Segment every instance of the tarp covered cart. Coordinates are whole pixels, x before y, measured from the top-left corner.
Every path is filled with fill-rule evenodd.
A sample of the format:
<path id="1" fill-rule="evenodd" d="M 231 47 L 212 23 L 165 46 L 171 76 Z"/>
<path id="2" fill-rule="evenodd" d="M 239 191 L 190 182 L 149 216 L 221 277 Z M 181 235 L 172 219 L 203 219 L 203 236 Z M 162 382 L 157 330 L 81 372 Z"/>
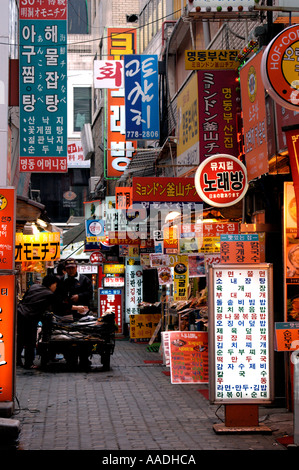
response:
<path id="1" fill-rule="evenodd" d="M 64 317 L 60 317 L 51 313 L 46 313 L 43 318 L 41 330 L 38 336 L 37 349 L 37 355 L 40 356 L 40 367 L 43 369 L 47 368 L 50 362 L 55 360 L 56 354 L 62 354 L 68 366 L 75 369 L 78 363 L 78 358 L 82 354 L 90 357 L 96 354 L 101 356 L 102 370 L 110 370 L 110 358 L 114 351 L 115 345 L 115 332 L 116 328 L 114 320 L 114 314 L 107 314 L 99 319 L 88 315 L 77 321 L 71 321 Z"/>

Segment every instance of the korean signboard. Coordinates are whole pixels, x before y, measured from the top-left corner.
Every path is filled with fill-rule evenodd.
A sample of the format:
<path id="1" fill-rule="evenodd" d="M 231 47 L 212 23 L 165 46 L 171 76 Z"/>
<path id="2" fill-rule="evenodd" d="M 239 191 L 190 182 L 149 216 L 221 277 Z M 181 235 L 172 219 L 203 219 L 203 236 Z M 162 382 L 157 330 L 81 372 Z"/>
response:
<path id="1" fill-rule="evenodd" d="M 60 232 L 41 232 L 36 235 L 25 235 L 22 233 L 16 233 L 15 254 L 15 262 L 36 261 L 54 261 L 60 259 Z"/>
<path id="2" fill-rule="evenodd" d="M 243 117 L 244 139 L 244 150 L 248 175 L 248 182 L 268 172 L 269 170 L 268 157 L 267 138 L 265 90 L 263 84 L 260 70 L 263 51 L 262 49 L 240 69 L 241 96 Z"/>
<path id="3" fill-rule="evenodd" d="M 174 264 L 173 287 L 173 295 L 174 301 L 188 300 L 188 292 L 189 276 L 188 255 L 181 255 L 177 256 L 177 260 Z"/>
<path id="4" fill-rule="evenodd" d="M 245 264 L 241 265 L 218 265 L 209 267 L 209 330 L 210 400 L 214 402 L 229 403 L 270 403 L 273 399 L 273 340 L 274 336 L 273 325 L 273 269 L 271 264 Z"/>
<path id="5" fill-rule="evenodd" d="M 107 140 L 106 163 L 106 177 L 119 178 L 123 173 L 129 164 L 136 149 L 137 145 L 136 141 L 126 141 L 125 105 L 125 95 L 124 88 L 117 88 L 113 89 L 107 88 Z M 122 56 L 127 55 L 135 54 L 136 50 L 136 33 L 135 29 L 107 28 L 108 46 L 108 60 L 121 60 Z"/>
<path id="6" fill-rule="evenodd" d="M 215 69 L 219 70 L 227 70 L 232 69 L 236 70 L 239 66 L 239 61 L 237 60 L 239 52 L 239 50 L 185 50 L 185 66 L 186 70 L 194 70 L 207 69 L 211 70 Z"/>
<path id="7" fill-rule="evenodd" d="M 171 381 L 172 384 L 182 384 L 209 383 L 208 353 L 208 332 L 183 331 L 170 331 L 169 334 L 170 359 Z"/>
<path id="8" fill-rule="evenodd" d="M 12 402 L 15 394 L 14 385 L 14 365 L 15 361 L 14 352 L 15 347 L 14 340 L 15 310 L 15 301 L 16 297 L 15 292 L 15 276 L 11 274 L 0 276 L 1 285 L 0 292 L 0 392 L 0 402 Z"/>
<path id="9" fill-rule="evenodd" d="M 122 333 L 123 326 L 122 317 L 122 289 L 104 288 L 100 288 L 98 291 L 98 306 L 99 316 L 101 317 L 107 310 L 111 309 L 115 315 L 115 322 L 118 327 L 118 333 Z"/>
<path id="10" fill-rule="evenodd" d="M 125 281 L 126 294 L 125 305 L 125 318 L 128 323 L 131 314 L 139 314 L 139 305 L 142 301 L 143 297 L 143 269 L 141 265 L 135 264 L 135 260 L 132 258 L 126 258 Z"/>
<path id="11" fill-rule="evenodd" d="M 228 153 L 238 156 L 238 146 L 237 111 L 237 100 L 238 96 L 236 82 L 237 72 L 233 70 L 201 70 L 197 72 L 198 74 L 198 90 L 199 122 L 199 148 L 200 162 L 204 161 L 204 159 L 215 154 Z"/>
<path id="12" fill-rule="evenodd" d="M 119 60 L 94 60 L 94 88 L 110 88 L 115 89 L 124 87 L 124 65 L 123 61 Z"/>
<path id="13" fill-rule="evenodd" d="M 195 175 L 195 186 L 198 193 L 202 200 L 215 207 L 225 207 L 233 205 L 239 202 L 245 195 L 248 188 L 246 167 L 236 158 L 230 155 L 222 154 L 212 156 L 203 161 L 198 168 Z"/>
<path id="14" fill-rule="evenodd" d="M 275 351 L 294 351 L 298 349 L 299 343 L 299 322 L 275 322 Z"/>
<path id="15" fill-rule="evenodd" d="M 199 164 L 199 127 L 198 104 L 198 95 L 197 76 L 195 73 L 191 78 L 182 91 L 178 94 L 177 103 L 177 133 L 178 137 L 177 148 L 177 164 L 179 165 L 177 168 L 177 176 L 182 176 Z"/>
<path id="16" fill-rule="evenodd" d="M 0 270 L 14 270 L 15 246 L 15 226 L 16 196 L 16 192 L 14 188 L 0 188 Z"/>
<path id="17" fill-rule="evenodd" d="M 158 56 L 154 55 L 150 56 L 146 55 L 124 55 L 125 102 L 126 120 L 126 138 L 129 140 L 135 140 L 139 139 L 152 140 L 159 139 L 160 134 L 159 129 L 160 116 L 159 113 L 159 99 L 158 76 Z"/>
<path id="18" fill-rule="evenodd" d="M 267 91 L 274 100 L 281 105 L 289 109 L 299 110 L 299 92 L 298 77 L 297 54 L 299 43 L 299 24 L 286 28 L 273 39 L 266 48 L 263 54 L 261 65 L 262 80 Z"/>
<path id="19" fill-rule="evenodd" d="M 220 246 L 221 256 L 221 263 L 223 264 L 227 263 L 231 264 L 238 263 L 260 263 L 260 257 L 259 234 L 238 234 L 236 235 L 221 235 L 221 242 Z"/>
<path id="20" fill-rule="evenodd" d="M 150 339 L 154 333 L 155 330 L 161 318 L 161 314 L 138 314 L 134 315 L 130 315 L 130 338 L 134 340 L 141 340 Z"/>
<path id="21" fill-rule="evenodd" d="M 20 89 L 20 172 L 67 172 L 67 0 L 44 0 L 42 7 L 39 0 L 20 0 L 19 15 L 20 59 L 19 75 Z"/>

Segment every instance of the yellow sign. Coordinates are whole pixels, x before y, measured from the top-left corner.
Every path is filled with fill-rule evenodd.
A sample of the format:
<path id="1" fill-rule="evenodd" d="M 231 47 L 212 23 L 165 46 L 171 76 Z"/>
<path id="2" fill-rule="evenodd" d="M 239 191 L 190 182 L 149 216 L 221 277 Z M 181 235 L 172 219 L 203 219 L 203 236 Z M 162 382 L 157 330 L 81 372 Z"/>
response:
<path id="1" fill-rule="evenodd" d="M 240 50 L 185 50 L 185 70 L 199 70 L 203 69 L 218 70 L 226 70 L 237 69 L 239 65 L 239 61 L 235 59 L 237 59 Z"/>
<path id="2" fill-rule="evenodd" d="M 161 318 L 161 314 L 135 314 L 130 316 L 130 339 L 150 339 L 154 333 L 157 326 Z"/>
<path id="3" fill-rule="evenodd" d="M 104 264 L 104 274 L 120 274 L 124 273 L 125 269 L 125 266 L 121 264 Z"/>
<path id="4" fill-rule="evenodd" d="M 173 293 L 174 301 L 188 300 L 188 292 L 189 274 L 188 255 L 182 255 L 178 257 L 178 261 L 174 265 L 174 272 Z"/>
<path id="5" fill-rule="evenodd" d="M 15 262 L 32 261 L 54 261 L 60 259 L 60 232 L 40 232 L 39 234 L 33 235 L 25 235 L 21 233 L 16 233 L 15 256 Z"/>

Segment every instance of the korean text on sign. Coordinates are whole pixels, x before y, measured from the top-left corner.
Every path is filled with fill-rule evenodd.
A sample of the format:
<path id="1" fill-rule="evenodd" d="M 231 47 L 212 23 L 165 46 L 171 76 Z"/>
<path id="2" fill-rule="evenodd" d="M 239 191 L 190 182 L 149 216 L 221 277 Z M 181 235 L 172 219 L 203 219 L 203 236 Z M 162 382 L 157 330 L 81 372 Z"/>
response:
<path id="1" fill-rule="evenodd" d="M 213 290 L 212 296 L 213 302 L 213 312 L 212 329 L 214 337 L 213 351 L 214 363 L 213 373 L 215 401 L 247 400 L 256 402 L 270 400 L 272 391 L 271 384 L 271 354 L 272 350 L 270 342 L 271 335 L 270 328 L 271 322 L 270 269 L 265 265 L 241 267 L 233 265 L 225 267 L 218 265 L 213 268 L 212 278 Z"/>
<path id="2" fill-rule="evenodd" d="M 27 2 L 21 0 L 20 5 L 20 110 L 20 172 L 67 172 L 67 15 L 67 0 L 44 0 L 42 9 L 39 2 Z"/>
<path id="3" fill-rule="evenodd" d="M 151 140 L 159 138 L 159 105 L 158 82 L 158 61 L 157 56 L 136 55 L 132 56 L 128 55 L 124 56 L 125 94 L 126 126 L 126 137 L 128 140 L 137 139 L 144 139 Z"/>

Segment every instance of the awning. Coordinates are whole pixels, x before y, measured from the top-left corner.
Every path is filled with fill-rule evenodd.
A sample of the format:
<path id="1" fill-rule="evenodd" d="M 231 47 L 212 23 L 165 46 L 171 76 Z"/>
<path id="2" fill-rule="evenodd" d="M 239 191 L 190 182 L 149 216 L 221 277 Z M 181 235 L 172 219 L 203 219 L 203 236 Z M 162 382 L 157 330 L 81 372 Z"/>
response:
<path id="1" fill-rule="evenodd" d="M 73 243 L 80 242 L 84 242 L 85 238 L 85 222 L 83 222 L 67 230 L 63 235 L 63 245 L 66 246 Z"/>

